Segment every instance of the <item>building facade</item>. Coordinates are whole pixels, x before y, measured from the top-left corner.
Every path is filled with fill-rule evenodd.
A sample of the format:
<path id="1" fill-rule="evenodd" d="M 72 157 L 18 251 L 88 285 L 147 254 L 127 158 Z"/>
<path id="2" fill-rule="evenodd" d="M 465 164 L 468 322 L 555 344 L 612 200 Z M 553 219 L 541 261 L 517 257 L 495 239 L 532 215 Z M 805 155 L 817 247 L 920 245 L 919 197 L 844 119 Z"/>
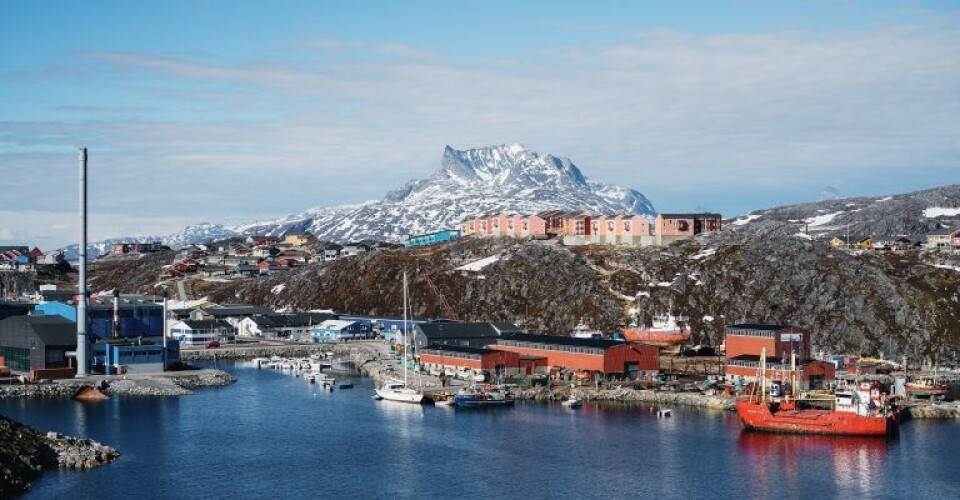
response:
<path id="1" fill-rule="evenodd" d="M 634 379 L 644 375 L 651 375 L 659 372 L 659 349 L 654 346 L 626 343 L 612 340 L 574 338 L 575 337 L 524 334 L 505 335 L 489 347 L 493 349 L 509 351 L 528 357 L 545 359 L 548 366 L 553 369 L 562 368 L 605 375 L 616 375 Z"/>

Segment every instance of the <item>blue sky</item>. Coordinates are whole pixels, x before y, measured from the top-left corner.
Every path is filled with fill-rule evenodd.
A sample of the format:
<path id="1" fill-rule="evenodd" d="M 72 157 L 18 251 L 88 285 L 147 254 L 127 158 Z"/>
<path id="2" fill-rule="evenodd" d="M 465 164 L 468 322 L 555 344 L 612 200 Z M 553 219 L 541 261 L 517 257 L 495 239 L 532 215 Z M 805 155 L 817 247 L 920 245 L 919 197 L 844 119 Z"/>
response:
<path id="1" fill-rule="evenodd" d="M 537 151 L 571 158 L 590 178 L 638 188 L 662 210 L 710 209 L 733 215 L 772 205 L 816 200 L 828 185 L 847 195 L 894 193 L 960 181 L 960 5 L 956 2 L 376 2 L 4 2 L 0 12 L 0 244 L 25 242 L 48 247 L 74 241 L 76 147 L 91 147 L 92 238 L 167 233 L 196 222 L 240 223 L 299 212 L 306 208 L 374 199 L 408 179 L 426 176 L 436 168 L 445 144 L 460 148 L 520 142 Z"/>

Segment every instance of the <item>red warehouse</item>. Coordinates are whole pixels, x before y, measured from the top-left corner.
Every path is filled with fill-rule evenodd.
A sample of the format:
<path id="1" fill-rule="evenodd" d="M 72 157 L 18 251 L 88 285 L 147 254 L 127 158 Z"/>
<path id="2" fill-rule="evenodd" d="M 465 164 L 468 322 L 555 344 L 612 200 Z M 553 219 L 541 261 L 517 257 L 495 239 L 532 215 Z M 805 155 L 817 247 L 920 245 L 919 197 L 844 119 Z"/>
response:
<path id="1" fill-rule="evenodd" d="M 820 388 L 824 382 L 835 379 L 835 369 L 834 364 L 811 360 L 811 332 L 797 327 L 784 325 L 744 324 L 728 326 L 725 330 L 726 372 L 727 376 L 742 377 L 747 380 L 756 380 L 759 374 L 760 358 L 763 349 L 766 349 L 767 377 L 773 380 L 789 380 L 791 376 L 790 370 L 791 356 L 795 353 L 797 358 L 798 376 L 806 388 Z"/>
<path id="2" fill-rule="evenodd" d="M 630 344 L 618 341 L 542 335 L 522 334 L 505 335 L 498 339 L 496 344 L 489 346 L 493 349 L 513 352 L 526 357 L 536 357 L 545 358 L 547 365 L 552 368 L 560 367 L 592 372 L 623 375 L 630 378 L 637 378 L 642 374 L 656 374 L 659 370 L 659 351 L 657 347 L 644 345 Z"/>
<path id="3" fill-rule="evenodd" d="M 428 369 L 435 370 L 451 370 L 461 372 L 471 370 L 477 374 L 485 374 L 487 379 L 498 376 L 511 376 L 519 373 L 520 355 L 512 352 L 462 346 L 440 345 L 432 345 L 419 351 L 420 364 Z"/>

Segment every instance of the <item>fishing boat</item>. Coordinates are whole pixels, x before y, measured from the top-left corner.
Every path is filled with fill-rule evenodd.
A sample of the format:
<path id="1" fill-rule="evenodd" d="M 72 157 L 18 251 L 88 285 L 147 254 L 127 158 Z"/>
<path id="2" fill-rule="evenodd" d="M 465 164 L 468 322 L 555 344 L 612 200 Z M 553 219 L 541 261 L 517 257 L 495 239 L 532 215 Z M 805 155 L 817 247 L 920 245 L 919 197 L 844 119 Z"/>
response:
<path id="1" fill-rule="evenodd" d="M 949 387 L 945 384 L 940 383 L 931 378 L 920 378 L 904 384 L 904 389 L 909 397 L 921 399 L 931 399 L 933 400 L 946 398 L 949 393 Z"/>
<path id="2" fill-rule="evenodd" d="M 581 319 L 577 326 L 574 329 L 571 336 L 575 338 L 600 339 L 604 337 L 602 331 L 598 330 L 593 330 L 588 327 Z"/>
<path id="3" fill-rule="evenodd" d="M 514 398 L 497 389 L 483 390 L 472 389 L 461 391 L 454 396 L 455 405 L 459 408 L 497 407 L 512 406 L 515 402 Z"/>
<path id="4" fill-rule="evenodd" d="M 639 342 L 664 345 L 679 345 L 687 342 L 690 338 L 689 327 L 685 324 L 689 321 L 687 317 L 668 315 L 653 315 L 652 326 L 648 328 L 634 324 L 623 331 L 624 339 L 629 342 Z"/>
<path id="5" fill-rule="evenodd" d="M 408 336 L 407 314 L 408 310 L 407 276 L 404 272 L 403 279 L 403 361 L 401 367 L 403 374 L 403 381 L 392 381 L 375 390 L 376 398 L 390 401 L 420 404 L 430 402 L 423 392 L 408 385 L 407 379 L 408 365 L 407 354 L 409 350 L 406 347 Z"/>
<path id="6" fill-rule="evenodd" d="M 896 410 L 873 398 L 873 388 L 870 383 L 861 384 L 854 390 L 837 390 L 831 398 L 796 398 L 793 394 L 783 397 L 771 397 L 767 395 L 766 362 L 766 350 L 764 347 L 760 356 L 759 383 L 754 387 L 760 393 L 736 400 L 736 410 L 745 429 L 766 432 L 860 436 L 886 436 L 897 429 Z M 796 381 L 796 355 L 791 357 L 791 371 Z M 792 383 L 792 391 L 795 392 L 796 383 Z"/>

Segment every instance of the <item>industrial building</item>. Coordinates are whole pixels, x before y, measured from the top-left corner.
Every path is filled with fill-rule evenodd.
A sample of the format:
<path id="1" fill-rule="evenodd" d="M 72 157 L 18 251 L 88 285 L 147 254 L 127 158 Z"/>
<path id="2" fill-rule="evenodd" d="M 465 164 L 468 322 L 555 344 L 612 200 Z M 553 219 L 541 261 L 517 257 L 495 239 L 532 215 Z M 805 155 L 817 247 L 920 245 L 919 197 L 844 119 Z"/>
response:
<path id="1" fill-rule="evenodd" d="M 543 358 L 549 368 L 566 368 L 583 372 L 606 375 L 618 375 L 635 379 L 643 375 L 656 374 L 659 370 L 659 351 L 658 347 L 610 340 L 577 338 L 573 337 L 525 334 L 510 334 L 497 339 L 496 343 L 489 346 L 493 349 L 509 351 L 531 358 Z"/>
<path id="2" fill-rule="evenodd" d="M 6 366 L 15 372 L 31 373 L 31 378 L 63 378 L 72 377 L 75 373 L 66 354 L 77 349 L 76 323 L 59 316 L 35 316 L 19 315 L 0 320 L 0 357 L 4 358 Z"/>
<path id="3" fill-rule="evenodd" d="M 802 388 L 820 388 L 826 382 L 834 379 L 836 369 L 833 363 L 814 360 L 812 356 L 811 344 L 812 332 L 795 326 L 785 325 L 750 324 L 738 324 L 725 327 L 725 372 L 728 377 L 739 377 L 746 381 L 754 381 L 758 379 L 761 356 L 765 348 L 766 356 L 766 377 L 771 380 L 789 380 L 791 376 L 791 358 L 795 353 L 798 370 L 798 378 L 802 384 Z"/>
<path id="4" fill-rule="evenodd" d="M 123 299 L 122 296 L 116 308 L 119 320 L 118 333 L 120 337 L 154 337 L 163 335 L 164 327 L 163 308 L 161 304 L 150 301 Z M 114 311 L 114 305 L 106 303 L 88 305 L 87 311 L 88 323 L 88 334 L 94 338 L 111 338 L 115 336 Z M 61 316 L 75 323 L 77 319 L 76 305 L 62 302 L 47 302 L 39 304 L 35 307 L 35 314 L 49 316 Z"/>
<path id="5" fill-rule="evenodd" d="M 419 350 L 419 363 L 429 370 L 437 370 L 461 372 L 471 369 L 473 373 L 485 375 L 485 380 L 491 380 L 501 377 L 521 375 L 521 355 L 510 351 L 447 345 L 436 345 Z"/>
<path id="6" fill-rule="evenodd" d="M 429 346 L 446 345 L 480 348 L 487 346 L 496 342 L 501 335 L 511 333 L 521 333 L 520 329 L 511 323 L 503 322 L 499 323 L 481 322 L 432 322 L 417 324 L 413 333 L 414 344 L 418 350 Z"/>

